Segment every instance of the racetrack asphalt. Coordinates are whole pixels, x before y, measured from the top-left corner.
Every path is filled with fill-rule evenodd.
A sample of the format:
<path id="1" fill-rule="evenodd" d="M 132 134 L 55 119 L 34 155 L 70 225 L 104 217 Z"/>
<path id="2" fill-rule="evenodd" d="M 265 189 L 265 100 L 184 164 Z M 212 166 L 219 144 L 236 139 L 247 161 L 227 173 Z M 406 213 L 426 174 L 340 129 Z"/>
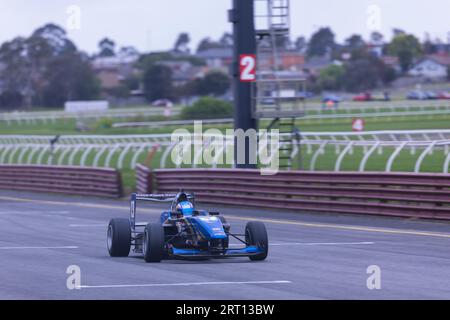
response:
<path id="1" fill-rule="evenodd" d="M 0 299 L 237 299 L 450 299 L 450 223 L 368 216 L 313 214 L 300 212 L 284 212 L 248 209 L 200 207 L 220 212 L 228 219 L 234 232 L 241 233 L 244 229 L 246 221 L 259 220 L 266 224 L 270 241 L 269 256 L 265 262 L 252 262 L 247 258 L 198 261 L 170 260 L 148 265 L 138 254 L 123 258 L 109 258 L 106 246 L 106 226 L 111 217 L 128 217 L 129 212 L 127 199 L 113 200 L 20 192 L 0 191 Z M 156 221 L 163 206 L 145 204 L 137 210 L 137 221 Z M 81 289 L 68 290 L 67 285 L 67 267 L 77 265 L 81 272 Z M 368 290 L 368 266 L 379 266 L 381 273 L 381 289 Z"/>

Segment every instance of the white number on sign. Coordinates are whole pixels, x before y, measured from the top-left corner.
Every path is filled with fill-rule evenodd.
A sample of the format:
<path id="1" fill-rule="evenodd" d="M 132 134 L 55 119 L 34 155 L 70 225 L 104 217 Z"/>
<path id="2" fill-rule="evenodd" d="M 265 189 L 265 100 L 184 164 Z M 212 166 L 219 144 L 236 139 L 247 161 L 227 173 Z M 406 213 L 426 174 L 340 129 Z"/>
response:
<path id="1" fill-rule="evenodd" d="M 246 82 L 254 81 L 256 80 L 256 76 L 255 71 L 256 65 L 255 56 L 251 55 L 243 55 L 240 62 L 241 68 L 241 75 L 240 77 L 241 81 L 248 81 Z"/>

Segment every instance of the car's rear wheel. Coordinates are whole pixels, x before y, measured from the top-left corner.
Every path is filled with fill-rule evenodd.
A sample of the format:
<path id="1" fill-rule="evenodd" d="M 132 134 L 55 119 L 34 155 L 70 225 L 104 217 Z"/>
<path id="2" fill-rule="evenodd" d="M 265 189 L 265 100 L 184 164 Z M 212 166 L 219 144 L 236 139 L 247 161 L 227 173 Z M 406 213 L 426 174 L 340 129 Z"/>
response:
<path id="1" fill-rule="evenodd" d="M 108 226 L 107 235 L 107 245 L 110 256 L 115 257 L 126 257 L 129 255 L 131 244 L 131 232 L 130 223 L 128 219 L 118 218 L 120 219 L 111 219 Z"/>
<path id="2" fill-rule="evenodd" d="M 247 223 L 245 231 L 245 239 L 248 244 L 253 246 L 257 246 L 262 252 L 256 255 L 249 256 L 250 260 L 254 261 L 258 261 L 265 260 L 268 254 L 268 237 L 267 232 L 265 226 L 262 222 L 256 221 L 252 221 Z"/>
<path id="3" fill-rule="evenodd" d="M 164 229 L 162 225 L 155 223 L 149 223 L 146 227 L 144 232 L 143 247 L 144 260 L 147 262 L 159 262 L 163 259 L 164 253 Z"/>

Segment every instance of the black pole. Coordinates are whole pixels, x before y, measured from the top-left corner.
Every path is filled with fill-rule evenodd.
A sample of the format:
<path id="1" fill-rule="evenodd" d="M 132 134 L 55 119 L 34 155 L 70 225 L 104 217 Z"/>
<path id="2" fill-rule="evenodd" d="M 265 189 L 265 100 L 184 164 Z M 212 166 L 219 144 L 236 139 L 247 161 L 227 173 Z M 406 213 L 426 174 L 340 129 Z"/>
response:
<path id="1" fill-rule="evenodd" d="M 254 0 L 233 0 L 233 8 L 230 12 L 229 16 L 230 20 L 233 24 L 234 50 L 234 58 L 232 76 L 233 74 L 233 83 L 235 110 L 234 121 L 235 130 L 240 129 L 246 131 L 249 129 L 257 129 L 257 123 L 252 114 L 252 105 L 253 101 L 252 96 L 252 82 L 243 82 L 240 78 L 240 56 L 244 54 L 256 55 L 256 41 L 254 17 Z M 245 145 L 245 163 L 241 164 L 237 163 L 237 151 L 235 146 L 235 160 L 237 168 L 256 168 L 256 164 L 251 164 L 249 152 L 250 151 L 248 138 Z"/>

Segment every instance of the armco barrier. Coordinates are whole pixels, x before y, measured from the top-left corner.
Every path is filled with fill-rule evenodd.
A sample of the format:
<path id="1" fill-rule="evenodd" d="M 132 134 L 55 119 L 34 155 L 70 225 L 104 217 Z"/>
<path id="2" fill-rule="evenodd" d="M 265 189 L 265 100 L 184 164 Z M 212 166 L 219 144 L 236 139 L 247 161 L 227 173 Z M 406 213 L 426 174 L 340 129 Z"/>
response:
<path id="1" fill-rule="evenodd" d="M 141 164 L 137 164 L 136 167 L 136 191 L 141 194 L 148 194 L 152 193 L 152 177 L 151 170 L 147 167 Z"/>
<path id="2" fill-rule="evenodd" d="M 153 172 L 158 192 L 174 192 L 182 188 L 191 192 L 195 192 L 200 202 L 223 205 L 243 206 L 278 209 L 290 209 L 302 211 L 367 214 L 450 220 L 450 175 L 442 174 L 380 173 L 283 171 L 273 176 L 262 176 L 259 170 L 195 169 L 160 169 Z"/>
<path id="3" fill-rule="evenodd" d="M 93 168 L 69 166 L 45 166 L 23 165 L 0 165 L 0 189 L 49 192 L 80 195 L 108 197 L 120 197 L 122 194 L 122 187 L 120 173 L 114 169 Z"/>

